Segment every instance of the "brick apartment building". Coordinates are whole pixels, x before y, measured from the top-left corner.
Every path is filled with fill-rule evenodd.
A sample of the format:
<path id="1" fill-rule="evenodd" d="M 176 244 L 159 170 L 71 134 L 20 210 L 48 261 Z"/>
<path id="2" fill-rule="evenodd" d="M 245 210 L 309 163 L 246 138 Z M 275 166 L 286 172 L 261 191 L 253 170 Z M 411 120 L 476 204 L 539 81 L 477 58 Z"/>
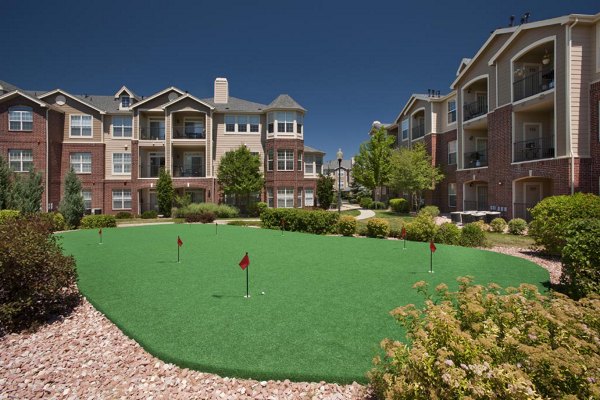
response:
<path id="1" fill-rule="evenodd" d="M 449 94 L 441 96 L 437 91 L 412 95 L 393 123 L 387 126 L 388 132 L 396 137 L 398 146 L 410 146 L 417 142 L 424 142 L 432 157 L 434 164 L 441 167 L 446 177 L 426 198 L 428 204 L 436 204 L 443 212 L 475 210 L 499 211 L 507 218 L 529 218 L 528 210 L 546 196 L 584 192 L 599 193 L 600 167 L 599 119 L 600 101 L 600 13 L 595 15 L 569 15 L 495 30 L 474 56 L 461 61 Z"/>
<path id="2" fill-rule="evenodd" d="M 324 153 L 304 145 L 304 109 L 288 95 L 281 95 L 267 105 L 231 97 L 227 79 L 217 78 L 214 84 L 214 97 L 201 99 L 172 86 L 150 96 L 140 97 L 123 85 L 113 96 L 87 95 L 74 95 L 60 89 L 47 92 L 24 90 L 0 80 L 0 154 L 17 173 L 27 172 L 31 167 L 44 174 L 43 210 L 56 210 L 62 196 L 64 176 L 72 167 L 82 182 L 82 193 L 86 207 L 90 212 L 113 214 L 123 210 L 136 214 L 158 207 L 155 188 L 160 169 L 164 168 L 172 177 L 177 194 L 189 194 L 194 202 L 217 202 L 228 201 L 220 193 L 216 177 L 220 159 L 226 152 L 244 145 L 260 156 L 266 181 L 265 190 L 256 196 L 274 207 L 302 207 L 315 205 L 316 179 L 322 171 Z"/>

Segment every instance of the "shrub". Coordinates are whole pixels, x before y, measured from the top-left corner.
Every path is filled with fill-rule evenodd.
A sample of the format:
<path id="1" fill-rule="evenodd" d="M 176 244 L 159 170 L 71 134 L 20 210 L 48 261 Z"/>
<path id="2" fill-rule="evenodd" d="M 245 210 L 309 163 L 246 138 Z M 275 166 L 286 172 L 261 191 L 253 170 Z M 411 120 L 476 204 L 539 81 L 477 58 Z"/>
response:
<path id="1" fill-rule="evenodd" d="M 216 217 L 221 218 L 233 218 L 238 217 L 239 213 L 238 209 L 232 206 L 227 205 L 223 204 L 219 205 L 212 203 L 193 203 L 185 207 L 175 210 L 176 217 L 181 218 L 186 218 L 186 214 L 199 214 L 205 212 L 209 212 L 214 213 Z"/>
<path id="2" fill-rule="evenodd" d="M 440 225 L 437 230 L 435 234 L 435 242 L 440 243 L 451 245 L 457 245 L 460 243 L 461 231 L 456 225 L 452 223 L 447 222 Z"/>
<path id="3" fill-rule="evenodd" d="M 66 174 L 64 182 L 64 194 L 62 200 L 60 201 L 59 208 L 60 213 L 64 216 L 67 226 L 71 228 L 77 228 L 85 212 L 85 207 L 83 197 L 81 193 L 81 182 L 79 178 L 71 168 L 67 174 Z"/>
<path id="4" fill-rule="evenodd" d="M 188 213 L 185 217 L 185 221 L 189 223 L 199 222 L 204 223 L 213 223 L 216 218 L 215 214 L 213 212 L 207 211 L 201 211 L 203 212 L 192 213 Z"/>
<path id="5" fill-rule="evenodd" d="M 119 212 L 115 215 L 116 219 L 130 219 L 132 218 L 132 214 L 129 212 L 128 212 L 123 211 Z"/>
<path id="6" fill-rule="evenodd" d="M 523 235 L 527 229 L 527 222 L 524 220 L 520 218 L 516 218 L 511 220 L 508 222 L 508 232 L 514 235 Z"/>
<path id="7" fill-rule="evenodd" d="M 249 204 L 247 208 L 247 215 L 251 217 L 259 217 L 261 213 L 264 209 L 268 208 L 267 204 L 263 202 L 255 202 L 250 204 Z"/>
<path id="8" fill-rule="evenodd" d="M 357 235 L 365 237 L 368 235 L 368 232 L 366 224 L 362 225 L 358 225 L 357 230 Z"/>
<path id="9" fill-rule="evenodd" d="M 439 208 L 436 206 L 426 206 L 422 208 L 421 208 L 418 214 L 419 215 L 429 215 L 433 218 L 435 218 L 439 216 L 440 212 Z"/>
<path id="10" fill-rule="evenodd" d="M 82 218 L 80 227 L 84 229 L 104 228 L 109 227 L 116 227 L 116 220 L 115 216 L 111 215 L 89 215 Z"/>
<path id="11" fill-rule="evenodd" d="M 460 241 L 459 244 L 466 247 L 486 247 L 488 244 L 487 239 L 485 233 L 477 223 L 469 223 L 465 225 L 461 231 Z"/>
<path id="12" fill-rule="evenodd" d="M 16 218 L 20 216 L 20 211 L 16 210 L 12 210 L 6 209 L 4 210 L 0 210 L 0 224 L 7 220 L 7 219 L 11 219 Z"/>
<path id="13" fill-rule="evenodd" d="M 344 236 L 352 236 L 356 232 L 357 222 L 355 218 L 351 216 L 346 216 L 341 217 L 338 222 L 338 233 Z"/>
<path id="14" fill-rule="evenodd" d="M 445 284 L 437 285 L 435 297 L 429 295 L 426 282 L 419 282 L 412 286 L 429 298 L 421 308 L 411 304 L 392 310 L 391 314 L 405 330 L 406 338 L 402 342 L 385 339 L 381 344 L 384 353 L 374 358 L 375 367 L 368 374 L 376 397 L 383 399 L 556 399 L 597 398 L 600 392 L 600 325 L 598 321 L 600 302 L 598 297 L 583 299 L 577 302 L 562 295 L 542 296 L 534 286 L 523 284 L 516 288 L 502 289 L 493 283 L 486 287 L 472 285 L 470 278 L 459 278 L 459 290 L 451 293 Z"/>
<path id="15" fill-rule="evenodd" d="M 258 202 L 257 204 L 256 202 L 257 216 L 260 216 L 264 211 L 264 210 L 268 209 L 268 204 L 264 202 Z"/>
<path id="16" fill-rule="evenodd" d="M 507 226 L 507 225 L 506 221 L 502 218 L 499 217 L 492 220 L 490 224 L 491 229 L 493 232 L 497 232 L 502 233 L 506 230 Z"/>
<path id="17" fill-rule="evenodd" d="M 384 238 L 388 236 L 390 232 L 390 227 L 389 223 L 386 219 L 376 218 L 372 218 L 367 221 L 367 236 L 372 237 L 376 237 L 374 238 L 380 237 Z"/>
<path id="18" fill-rule="evenodd" d="M 155 210 L 146 210 L 141 214 L 141 218 L 144 219 L 154 219 L 158 218 L 158 212 Z"/>
<path id="19" fill-rule="evenodd" d="M 48 225 L 49 232 L 53 232 L 62 231 L 67 228 L 65 219 L 60 212 L 51 212 L 47 213 L 43 213 L 39 214 L 40 218 L 45 221 Z"/>
<path id="20" fill-rule="evenodd" d="M 487 232 L 490 231 L 490 225 L 486 224 L 484 220 L 477 220 L 472 223 L 476 224 L 483 232 Z"/>
<path id="21" fill-rule="evenodd" d="M 568 238 L 566 244 L 563 248 L 562 257 L 562 274 L 560 280 L 569 295 L 577 299 L 595 293 L 600 293 L 600 220 L 596 219 L 592 220 L 585 220 L 581 219 L 573 222 L 569 225 L 566 233 Z"/>
<path id="22" fill-rule="evenodd" d="M 268 208 L 261 215 L 262 227 L 269 229 L 281 229 L 282 221 L 285 221 L 285 230 L 319 234 L 336 233 L 339 215 L 336 213 L 320 210 L 313 211 L 301 209 Z"/>
<path id="23" fill-rule="evenodd" d="M 536 245 L 544 247 L 546 251 L 552 254 L 560 255 L 563 247 L 566 243 L 566 237 L 567 225 L 578 219 L 600 219 L 600 197 L 592 194 L 587 194 L 577 193 L 573 195 L 554 196 L 545 198 L 534 207 L 530 211 L 533 218 L 529 228 L 529 234 L 535 241 Z"/>
<path id="24" fill-rule="evenodd" d="M 397 213 L 408 213 L 409 211 L 409 204 L 407 200 L 403 198 L 394 198 L 396 199 L 391 199 L 389 200 L 389 204 L 392 210 L 393 211 Z"/>
<path id="25" fill-rule="evenodd" d="M 381 210 L 387 209 L 387 207 L 384 202 L 375 201 L 371 203 L 370 209 Z"/>
<path id="26" fill-rule="evenodd" d="M 56 236 L 49 234 L 47 220 L 38 216 L 27 218 L 8 218 L 0 226 L 0 337 L 5 333 L 35 327 L 54 315 L 66 312 L 77 303 L 76 272 L 74 259 L 63 255 Z"/>
<path id="27" fill-rule="evenodd" d="M 359 204 L 361 207 L 362 208 L 366 209 L 370 209 L 372 205 L 373 201 L 371 198 L 368 197 L 364 197 L 360 199 Z"/>
<path id="28" fill-rule="evenodd" d="M 406 225 L 407 239 L 411 241 L 428 242 L 435 237 L 437 227 L 434 221 L 433 217 L 427 214 L 423 214 L 418 216 L 411 222 Z"/>

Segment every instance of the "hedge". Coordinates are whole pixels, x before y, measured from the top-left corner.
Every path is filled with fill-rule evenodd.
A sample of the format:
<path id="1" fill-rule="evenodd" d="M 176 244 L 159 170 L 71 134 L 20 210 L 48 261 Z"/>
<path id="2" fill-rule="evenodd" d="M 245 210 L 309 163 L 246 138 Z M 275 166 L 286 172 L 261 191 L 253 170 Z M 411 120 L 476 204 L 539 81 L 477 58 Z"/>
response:
<path id="1" fill-rule="evenodd" d="M 336 233 L 337 225 L 340 216 L 337 213 L 319 210 L 314 211 L 299 209 L 271 208 L 263 211 L 260 217 L 262 222 L 262 227 L 268 229 L 284 229 L 289 231 L 293 231 L 320 234 Z"/>
<path id="2" fill-rule="evenodd" d="M 82 218 L 80 226 L 83 229 L 90 229 L 112 227 L 116 227 L 116 220 L 115 216 L 111 215 L 89 215 Z"/>

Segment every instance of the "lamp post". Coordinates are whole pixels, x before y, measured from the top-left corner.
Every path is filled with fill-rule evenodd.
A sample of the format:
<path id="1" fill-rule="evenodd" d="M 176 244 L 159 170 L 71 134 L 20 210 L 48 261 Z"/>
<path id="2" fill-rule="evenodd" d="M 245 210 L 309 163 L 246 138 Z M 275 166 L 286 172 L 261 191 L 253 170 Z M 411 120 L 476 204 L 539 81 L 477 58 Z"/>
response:
<path id="1" fill-rule="evenodd" d="M 341 213 L 341 165 L 343 157 L 343 153 L 341 149 L 342 148 L 340 148 L 337 153 L 338 167 L 338 213 Z"/>

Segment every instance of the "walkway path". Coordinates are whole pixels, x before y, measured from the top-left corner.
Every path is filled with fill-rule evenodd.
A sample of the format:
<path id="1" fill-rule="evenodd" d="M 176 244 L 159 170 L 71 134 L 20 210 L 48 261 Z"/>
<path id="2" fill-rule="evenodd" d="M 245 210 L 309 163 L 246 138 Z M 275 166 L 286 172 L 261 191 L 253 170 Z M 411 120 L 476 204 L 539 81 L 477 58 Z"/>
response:
<path id="1" fill-rule="evenodd" d="M 357 220 L 362 220 L 370 218 L 375 217 L 376 213 L 372 210 L 359 209 L 360 213 L 359 215 L 354 218 Z"/>

